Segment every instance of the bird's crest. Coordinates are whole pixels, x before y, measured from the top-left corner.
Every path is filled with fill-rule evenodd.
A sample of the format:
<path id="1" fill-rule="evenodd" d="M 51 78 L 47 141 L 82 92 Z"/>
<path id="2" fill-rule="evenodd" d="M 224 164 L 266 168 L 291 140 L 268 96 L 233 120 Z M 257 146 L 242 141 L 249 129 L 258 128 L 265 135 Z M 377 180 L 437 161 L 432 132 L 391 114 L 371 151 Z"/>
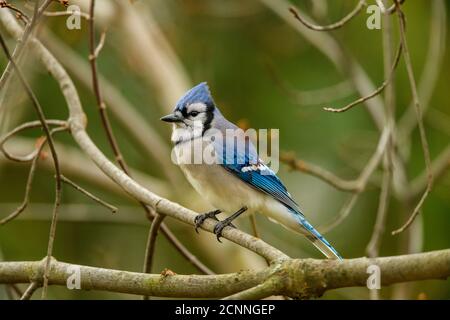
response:
<path id="1" fill-rule="evenodd" d="M 207 107 L 212 108 L 214 107 L 214 102 L 212 97 L 208 86 L 206 82 L 202 82 L 189 90 L 180 98 L 176 105 L 175 110 L 183 111 L 188 105 L 195 103 L 204 103 Z"/>

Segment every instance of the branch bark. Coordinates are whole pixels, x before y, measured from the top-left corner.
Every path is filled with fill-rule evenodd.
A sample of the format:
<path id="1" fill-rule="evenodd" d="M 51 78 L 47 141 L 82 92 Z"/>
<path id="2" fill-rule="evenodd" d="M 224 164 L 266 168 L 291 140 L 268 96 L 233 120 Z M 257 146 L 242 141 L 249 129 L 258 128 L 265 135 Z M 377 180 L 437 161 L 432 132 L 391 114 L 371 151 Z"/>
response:
<path id="1" fill-rule="evenodd" d="M 280 294 L 295 298 L 307 299 L 321 296 L 329 290 L 347 287 L 365 287 L 368 277 L 367 268 L 371 265 L 377 265 L 381 272 L 381 284 L 385 286 L 402 282 L 436 279 L 444 280 L 450 276 L 450 249 L 423 253 L 370 259 L 365 257 L 340 261 L 336 260 L 296 259 L 288 260 L 276 263 L 260 271 L 243 271 L 235 273 L 216 275 L 189 275 L 147 274 L 77 265 L 80 269 L 81 281 L 81 289 L 88 290 L 104 290 L 113 292 L 164 297 L 185 298 L 215 298 L 228 296 L 227 299 L 253 299 L 276 294 Z M 27 262 L 0 262 L 0 283 L 8 284 L 36 282 L 41 283 L 44 266 L 44 260 Z M 67 278 L 72 274 L 67 270 L 73 270 L 73 265 L 52 259 L 49 275 L 49 285 L 66 286 Z"/>

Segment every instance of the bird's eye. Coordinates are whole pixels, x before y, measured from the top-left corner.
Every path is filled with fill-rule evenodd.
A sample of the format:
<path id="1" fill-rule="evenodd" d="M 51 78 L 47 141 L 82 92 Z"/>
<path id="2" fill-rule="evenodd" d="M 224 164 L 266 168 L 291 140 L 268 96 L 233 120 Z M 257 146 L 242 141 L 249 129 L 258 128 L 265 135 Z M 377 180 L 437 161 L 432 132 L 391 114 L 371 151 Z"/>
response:
<path id="1" fill-rule="evenodd" d="M 189 113 L 190 116 L 195 117 L 200 113 L 197 111 L 193 111 Z"/>

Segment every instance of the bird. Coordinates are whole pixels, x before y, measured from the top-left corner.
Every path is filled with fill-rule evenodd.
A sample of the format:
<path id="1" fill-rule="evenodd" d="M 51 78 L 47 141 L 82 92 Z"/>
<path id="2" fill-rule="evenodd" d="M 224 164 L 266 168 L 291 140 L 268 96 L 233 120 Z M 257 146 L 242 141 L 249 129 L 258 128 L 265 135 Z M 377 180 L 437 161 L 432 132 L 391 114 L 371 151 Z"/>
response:
<path id="1" fill-rule="evenodd" d="M 174 146 L 172 152 L 172 159 L 180 168 L 194 189 L 210 203 L 215 209 L 206 213 L 197 215 L 195 219 L 196 232 L 206 219 L 210 218 L 218 221 L 213 230 L 219 242 L 222 235 L 223 229 L 227 227 L 235 227 L 232 222 L 245 212 L 251 214 L 260 213 L 266 216 L 272 221 L 280 224 L 286 228 L 303 235 L 321 252 L 329 259 L 342 259 L 341 255 L 334 248 L 307 220 L 305 216 L 280 179 L 259 157 L 253 143 L 240 134 L 236 134 L 238 140 L 245 139 L 245 148 L 230 147 L 226 145 L 227 139 L 219 139 L 217 134 L 225 135 L 229 132 L 242 132 L 242 130 L 223 116 L 213 99 L 207 82 L 202 82 L 189 90 L 178 100 L 172 113 L 161 118 L 161 120 L 172 124 L 172 131 L 171 140 Z M 199 153 L 209 154 L 213 160 L 205 161 L 195 161 L 195 157 Z M 226 218 L 220 221 L 217 217 L 221 212 L 231 214 Z"/>

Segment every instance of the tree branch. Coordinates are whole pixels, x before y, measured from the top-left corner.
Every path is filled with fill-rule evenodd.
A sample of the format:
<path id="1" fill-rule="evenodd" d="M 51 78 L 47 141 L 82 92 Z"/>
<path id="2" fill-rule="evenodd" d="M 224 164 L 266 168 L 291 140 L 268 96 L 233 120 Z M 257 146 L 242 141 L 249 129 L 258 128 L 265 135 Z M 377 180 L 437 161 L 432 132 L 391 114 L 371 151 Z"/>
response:
<path id="1" fill-rule="evenodd" d="M 329 290 L 348 287 L 366 287 L 368 275 L 367 268 L 371 265 L 376 265 L 380 268 L 382 285 L 387 286 L 395 283 L 433 279 L 444 280 L 450 276 L 450 249 L 416 254 L 369 259 L 365 257 L 340 261 L 336 260 L 296 259 L 288 260 L 274 264 L 260 271 L 248 271 L 219 275 L 176 275 L 139 273 L 77 265 L 80 269 L 81 290 L 102 290 L 139 295 L 146 295 L 164 297 L 187 298 L 225 297 L 229 295 L 228 299 L 254 299 L 276 294 L 280 294 L 295 298 L 307 299 L 321 296 Z M 34 281 L 40 283 L 44 266 L 43 260 L 33 262 L 0 262 L 0 283 L 12 284 L 17 283 L 27 283 Z M 67 270 L 73 270 L 73 265 L 52 259 L 49 275 L 49 285 L 55 285 L 66 286 L 67 278 L 72 274 Z"/>

